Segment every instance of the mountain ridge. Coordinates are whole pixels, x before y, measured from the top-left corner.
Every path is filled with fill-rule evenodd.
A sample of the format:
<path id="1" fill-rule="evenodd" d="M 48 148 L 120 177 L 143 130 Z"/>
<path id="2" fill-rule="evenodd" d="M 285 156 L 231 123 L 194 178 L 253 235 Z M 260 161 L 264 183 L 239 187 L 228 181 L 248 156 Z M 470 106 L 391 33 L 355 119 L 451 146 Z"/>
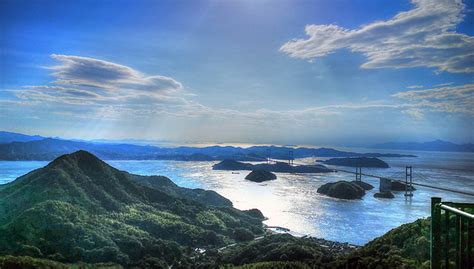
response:
<path id="1" fill-rule="evenodd" d="M 287 160 L 291 150 L 294 158 L 315 157 L 355 157 L 359 156 L 372 157 L 417 157 L 413 155 L 403 154 L 377 153 L 362 153 L 343 151 L 327 148 L 306 148 L 302 147 L 296 148 L 273 146 L 256 146 L 245 148 L 228 146 L 188 147 L 163 148 L 154 146 L 148 146 L 128 144 L 115 144 L 95 143 L 80 141 L 65 140 L 53 138 L 43 138 L 45 139 L 25 142 L 13 142 L 4 144 L 0 144 L 0 160 L 52 160 L 59 156 L 81 150 L 86 150 L 96 155 L 102 159 L 111 160 L 167 160 L 190 161 L 214 161 L 228 159 L 232 159 L 242 161 L 266 161 L 266 157 Z"/>
<path id="2" fill-rule="evenodd" d="M 377 144 L 373 146 L 374 148 L 387 149 L 394 149 L 411 150 L 434 151 L 460 152 L 474 152 L 474 143 L 458 144 L 452 142 L 441 140 L 436 140 L 425 142 L 390 142 Z"/>
<path id="3" fill-rule="evenodd" d="M 4 143 L 19 142 L 25 142 L 39 140 L 46 138 L 38 135 L 28 135 L 19 133 L 3 131 L 0 131 L 0 144 Z"/>

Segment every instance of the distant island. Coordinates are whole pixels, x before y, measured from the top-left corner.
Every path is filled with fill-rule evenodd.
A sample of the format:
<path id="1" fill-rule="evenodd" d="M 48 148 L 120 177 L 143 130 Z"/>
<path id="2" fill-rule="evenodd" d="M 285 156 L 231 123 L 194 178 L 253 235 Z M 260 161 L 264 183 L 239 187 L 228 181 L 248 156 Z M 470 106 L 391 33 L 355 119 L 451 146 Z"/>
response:
<path id="1" fill-rule="evenodd" d="M 264 164 L 257 164 L 245 163 L 227 159 L 213 165 L 213 170 L 260 170 L 273 172 L 288 173 L 326 173 L 334 171 L 322 165 L 312 166 L 300 165 L 296 165 L 292 166 L 287 163 L 279 162 L 272 164 L 262 163 Z"/>
<path id="2" fill-rule="evenodd" d="M 165 160 L 188 161 L 219 161 L 227 159 L 231 159 L 241 161 L 264 161 L 268 158 L 283 160 L 287 160 L 291 151 L 294 158 L 321 157 L 417 157 L 413 155 L 385 153 L 361 153 L 344 151 L 328 148 L 317 148 L 273 146 L 255 146 L 247 148 L 228 146 L 189 147 L 185 146 L 177 147 L 160 147 L 148 145 L 121 144 L 111 143 L 102 143 L 60 139 L 56 138 L 47 138 L 39 136 L 30 136 L 16 133 L 0 132 L 0 160 L 41 160 L 50 161 L 62 155 L 74 152 L 78 150 L 85 150 L 94 154 L 102 159 L 111 160 Z"/>
<path id="3" fill-rule="evenodd" d="M 330 165 L 342 166 L 353 167 L 357 167 L 378 168 L 389 168 L 389 165 L 385 162 L 384 161 L 374 157 L 354 157 L 352 158 L 334 158 L 326 160 L 318 160 L 318 162 Z"/>
<path id="4" fill-rule="evenodd" d="M 354 199 L 361 199 L 365 194 L 365 189 L 359 185 L 351 182 L 341 180 L 341 181 L 327 183 L 321 186 L 317 190 L 317 192 L 335 198 L 351 200 Z"/>
<path id="5" fill-rule="evenodd" d="M 246 176 L 245 179 L 250 181 L 257 182 L 262 182 L 266 181 L 273 180 L 277 179 L 277 176 L 271 172 L 264 170 L 254 170 Z"/>
<path id="6" fill-rule="evenodd" d="M 460 144 L 456 144 L 448 141 L 438 140 L 433 141 L 420 143 L 418 142 L 391 142 L 379 144 L 374 145 L 373 148 L 386 149 L 411 150 L 428 151 L 438 151 L 461 152 L 474 152 L 474 143 Z"/>

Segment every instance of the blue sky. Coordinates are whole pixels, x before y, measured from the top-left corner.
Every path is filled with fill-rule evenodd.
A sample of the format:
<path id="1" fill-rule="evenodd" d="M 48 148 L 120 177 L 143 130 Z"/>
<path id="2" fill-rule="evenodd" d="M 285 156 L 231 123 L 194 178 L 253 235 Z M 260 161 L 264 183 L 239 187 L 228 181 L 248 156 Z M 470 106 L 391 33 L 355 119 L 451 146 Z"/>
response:
<path id="1" fill-rule="evenodd" d="M 0 129 L 33 134 L 91 139 L 115 139 L 130 138 L 192 142 L 227 142 L 332 145 L 368 144 L 389 141 L 445 139 L 457 142 L 474 142 L 474 1 L 419 0 L 411 1 L 111 1 L 1 1 L 0 5 Z"/>

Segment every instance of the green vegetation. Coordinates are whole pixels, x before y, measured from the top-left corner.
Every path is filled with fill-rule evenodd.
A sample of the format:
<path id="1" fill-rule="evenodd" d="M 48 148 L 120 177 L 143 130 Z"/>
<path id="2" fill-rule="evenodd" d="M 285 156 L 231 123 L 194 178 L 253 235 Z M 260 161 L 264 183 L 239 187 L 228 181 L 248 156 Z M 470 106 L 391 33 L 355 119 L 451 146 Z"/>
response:
<path id="1" fill-rule="evenodd" d="M 388 233 L 370 242 L 360 249 L 350 254 L 336 263 L 338 268 L 363 268 L 429 268 L 430 248 L 429 236 L 430 232 L 430 224 L 429 219 L 421 219 L 411 223 L 405 224 L 388 232 Z"/>
<path id="2" fill-rule="evenodd" d="M 167 184 L 166 188 L 159 188 L 159 183 L 149 187 L 138 184 L 140 177 L 116 170 L 87 152 L 80 151 L 73 154 L 60 157 L 45 167 L 34 171 L 0 188 L 0 256 L 11 255 L 21 255 L 67 263 L 85 262 L 90 263 L 111 262 L 128 266 L 166 267 L 172 265 L 176 267 L 184 267 L 192 263 L 191 258 L 195 253 L 194 249 L 217 247 L 243 240 L 249 240 L 263 233 L 262 220 L 254 211 L 247 213 L 228 206 L 228 200 L 215 193 L 208 193 L 202 190 L 187 190 Z M 157 180 L 159 178 L 143 177 L 141 182 Z M 185 195 L 190 193 L 190 199 L 184 199 Z M 246 235 L 242 236 L 241 229 L 245 229 Z M 161 183 L 166 181 L 161 177 Z"/>
<path id="3" fill-rule="evenodd" d="M 327 264 L 332 261 L 336 255 L 320 245 L 313 238 L 296 238 L 290 235 L 285 234 L 281 235 L 271 235 L 259 240 L 252 241 L 248 243 L 226 249 L 220 253 L 217 260 L 222 264 L 240 265 L 274 261 L 277 262 L 303 262 L 312 267 L 319 265 Z"/>
<path id="4" fill-rule="evenodd" d="M 0 259 L 0 268 L 4 268 L 7 269 L 11 268 L 32 269 L 40 268 L 47 269 L 120 269 L 124 267 L 116 264 L 108 263 L 87 264 L 85 263 L 67 264 L 45 259 L 34 258 L 27 256 L 2 256 Z"/>
<path id="5" fill-rule="evenodd" d="M 307 264 L 300 262 L 260 262 L 258 263 L 248 264 L 240 266 L 223 266 L 222 268 L 244 269 L 310 269 L 314 268 L 312 267 Z"/>

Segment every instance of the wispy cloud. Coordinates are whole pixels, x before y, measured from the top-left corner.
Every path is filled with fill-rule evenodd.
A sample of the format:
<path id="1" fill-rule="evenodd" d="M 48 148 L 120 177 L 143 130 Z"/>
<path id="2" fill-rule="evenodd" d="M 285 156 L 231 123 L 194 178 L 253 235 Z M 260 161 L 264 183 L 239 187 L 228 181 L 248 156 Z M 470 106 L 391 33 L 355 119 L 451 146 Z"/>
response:
<path id="1" fill-rule="evenodd" d="M 181 95 L 185 95 L 182 84 L 173 78 L 157 75 L 149 76 L 127 66 L 106 61 L 87 57 L 73 56 L 53 54 L 51 57 L 59 62 L 59 64 L 48 68 L 52 71 L 51 76 L 55 79 L 47 85 L 27 86 L 12 91 L 19 98 L 23 100 L 29 100 L 39 102 L 53 102 L 74 105 L 89 105 L 93 104 L 102 105 L 121 104 L 136 105 L 145 104 L 149 105 L 163 103 L 183 103 L 184 101 Z"/>
<path id="2" fill-rule="evenodd" d="M 364 53 L 368 60 L 361 66 L 365 68 L 396 68 L 419 67 L 431 67 L 441 71 L 459 73 L 474 72 L 474 37 L 456 32 L 455 28 L 463 19 L 464 4 L 459 0 L 412 0 L 415 7 L 408 11 L 399 13 L 389 20 L 372 22 L 357 29 L 348 29 L 335 25 L 307 25 L 304 32 L 308 35 L 308 39 L 294 39 L 284 44 L 279 50 L 293 57 L 310 60 L 330 54 L 339 49 L 347 48 L 354 52 Z"/>
<path id="3" fill-rule="evenodd" d="M 425 87 L 422 85 L 411 85 L 406 87 L 409 89 L 419 89 Z"/>
<path id="4" fill-rule="evenodd" d="M 441 87 L 421 90 L 414 90 L 396 93 L 392 96 L 405 101 L 417 107 L 418 115 L 424 112 L 464 113 L 469 114 L 474 116 L 474 84 L 465 84 L 465 85 Z"/>
<path id="5" fill-rule="evenodd" d="M 56 79 L 55 84 L 95 87 L 107 90 L 122 90 L 130 89 L 149 92 L 173 91 L 182 89 L 182 84 L 173 78 L 157 75 L 149 76 L 127 66 L 122 65 L 102 60 L 86 57 L 52 54 L 51 57 L 60 62 L 60 64 L 49 68 L 54 71 L 52 74 Z"/>

